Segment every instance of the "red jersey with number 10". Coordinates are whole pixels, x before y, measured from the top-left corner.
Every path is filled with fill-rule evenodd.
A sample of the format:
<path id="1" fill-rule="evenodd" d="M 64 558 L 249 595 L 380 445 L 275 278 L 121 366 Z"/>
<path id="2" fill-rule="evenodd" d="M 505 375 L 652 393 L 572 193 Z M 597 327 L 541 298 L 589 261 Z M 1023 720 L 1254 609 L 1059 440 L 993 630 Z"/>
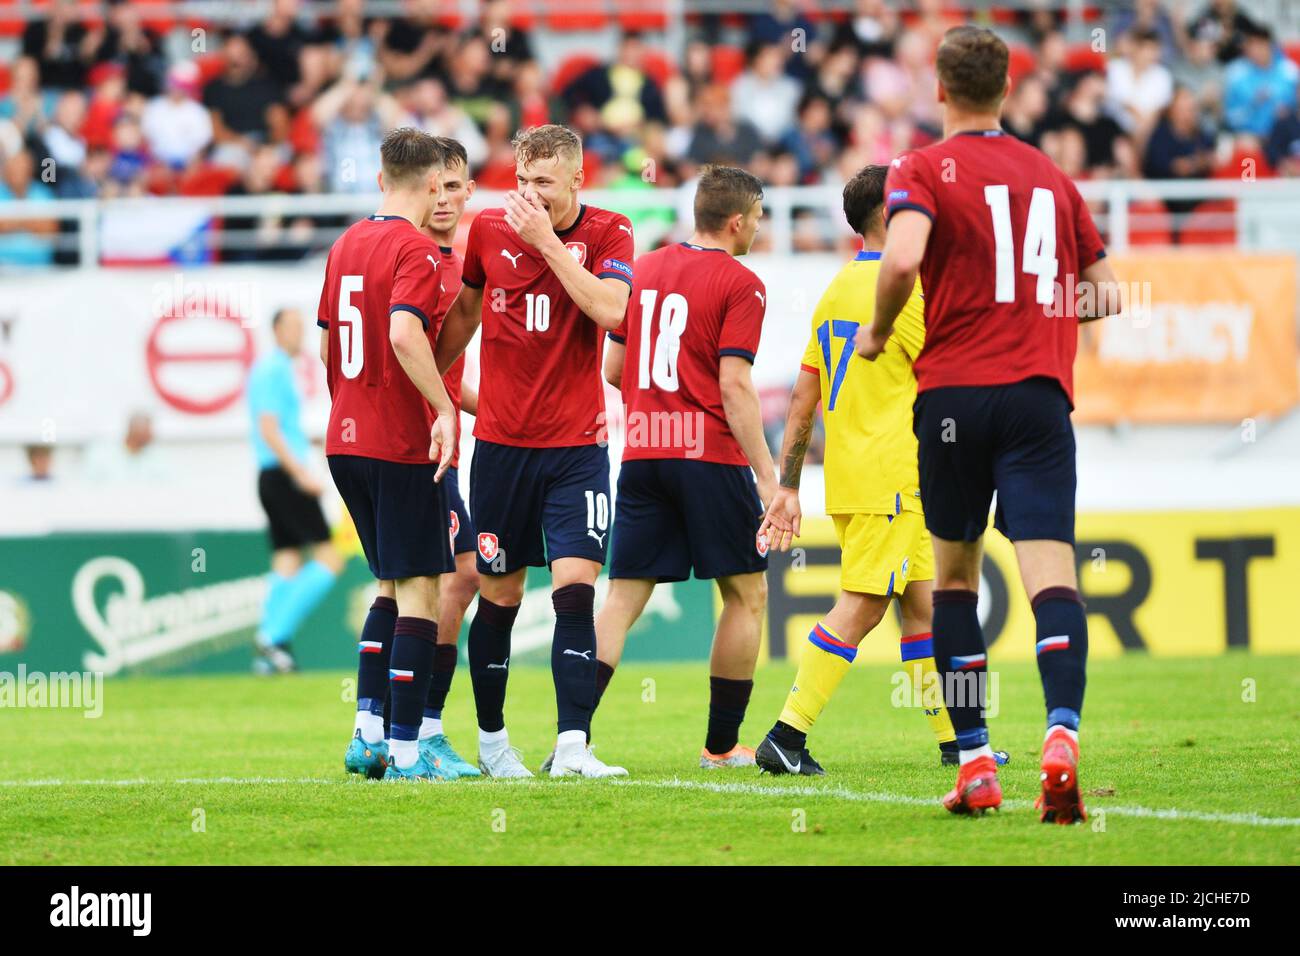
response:
<path id="1" fill-rule="evenodd" d="M 474 436 L 496 443 L 524 447 L 559 447 L 589 445 L 600 441 L 604 431 L 604 386 L 600 371 L 604 336 L 596 323 L 579 309 L 537 249 L 521 239 L 505 219 L 503 208 L 483 210 L 475 219 L 469 233 L 462 275 L 463 284 L 483 290 L 479 399 Z M 598 277 L 632 282 L 633 235 L 629 220 L 620 214 L 582 204 L 574 224 L 557 234 L 581 266 Z"/>
<path id="2" fill-rule="evenodd" d="M 754 273 L 726 252 L 681 242 L 638 257 L 632 295 L 624 324 L 609 337 L 627 345 L 621 387 L 627 416 L 624 460 L 685 458 L 732 465 L 748 465 L 748 459 L 730 429 L 722 401 L 719 372 L 722 356 L 737 356 L 753 363 L 759 343 L 766 306 L 766 288 Z"/>
<path id="3" fill-rule="evenodd" d="M 1074 183 L 1041 151 L 997 130 L 960 133 L 941 142 L 903 154 L 892 162 L 885 186 L 887 215 L 913 209 L 931 218 L 933 226 L 920 271 L 925 298 L 925 345 L 914 365 L 919 391 L 945 386 L 1009 384 L 1039 375 L 1056 379 L 1072 400 L 1072 373 L 1078 335 L 1073 298 L 1083 270 L 1106 255 L 1095 224 Z"/>
<path id="4" fill-rule="evenodd" d="M 330 248 L 316 324 L 329 330 L 327 378 L 332 404 L 326 436 L 326 455 L 352 455 L 403 463 L 429 463 L 430 434 L 435 415 L 430 405 L 407 376 L 390 344 L 390 315 L 403 310 L 419 316 L 430 336 L 436 336 L 448 300 L 443 300 L 438 276 L 442 264 L 440 247 L 402 216 L 373 216 L 352 225 Z"/>

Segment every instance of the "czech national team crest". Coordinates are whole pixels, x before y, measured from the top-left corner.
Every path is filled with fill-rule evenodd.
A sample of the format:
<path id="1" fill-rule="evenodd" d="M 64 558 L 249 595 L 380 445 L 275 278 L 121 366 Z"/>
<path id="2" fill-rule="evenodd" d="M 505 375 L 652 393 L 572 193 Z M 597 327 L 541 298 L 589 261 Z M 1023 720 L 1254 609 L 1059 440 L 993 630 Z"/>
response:
<path id="1" fill-rule="evenodd" d="M 454 545 L 455 540 L 458 535 L 460 529 L 460 525 L 458 513 L 453 509 L 449 509 L 449 525 L 450 537 Z"/>
<path id="2" fill-rule="evenodd" d="M 568 242 L 565 246 L 577 263 L 581 266 L 585 265 L 585 261 L 587 250 L 586 242 Z"/>
<path id="3" fill-rule="evenodd" d="M 769 550 L 769 542 L 766 534 L 761 534 L 756 537 L 756 551 L 760 557 L 767 557 Z"/>
<path id="4" fill-rule="evenodd" d="M 497 536 L 493 533 L 487 532 L 480 532 L 478 535 L 478 552 L 485 561 L 492 561 L 496 556 L 499 549 Z"/>

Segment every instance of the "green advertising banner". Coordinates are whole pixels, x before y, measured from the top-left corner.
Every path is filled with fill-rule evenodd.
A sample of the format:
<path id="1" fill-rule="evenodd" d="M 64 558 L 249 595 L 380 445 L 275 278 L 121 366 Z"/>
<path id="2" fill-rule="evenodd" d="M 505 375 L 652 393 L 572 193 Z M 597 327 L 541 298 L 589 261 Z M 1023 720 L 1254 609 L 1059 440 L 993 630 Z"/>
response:
<path id="1" fill-rule="evenodd" d="M 30 671 L 60 672 L 95 671 L 110 676 L 129 673 L 246 671 L 251 668 L 253 641 L 264 601 L 269 553 L 263 532 L 197 531 L 185 533 L 83 533 L 0 539 L 0 671 L 14 672 L 20 663 Z M 660 586 L 630 637 L 625 660 L 707 660 L 714 623 L 711 583 L 691 581 Z M 353 557 L 324 601 L 306 621 L 292 645 L 303 669 L 349 669 L 355 667 L 356 640 L 375 589 L 365 561 Z M 546 569 L 530 569 L 526 594 L 514 631 L 512 656 L 521 663 L 548 663 L 553 620 Z M 598 603 L 605 595 L 606 581 L 597 582 Z"/>

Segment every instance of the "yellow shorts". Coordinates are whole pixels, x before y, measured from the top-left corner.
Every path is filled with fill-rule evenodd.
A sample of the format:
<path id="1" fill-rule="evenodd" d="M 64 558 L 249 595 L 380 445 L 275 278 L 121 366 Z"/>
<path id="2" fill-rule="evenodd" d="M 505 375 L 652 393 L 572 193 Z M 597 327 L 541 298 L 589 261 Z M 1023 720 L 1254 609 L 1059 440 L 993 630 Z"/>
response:
<path id="1" fill-rule="evenodd" d="M 909 580 L 932 580 L 934 576 L 934 560 L 931 540 L 921 513 L 905 511 L 893 516 L 878 514 L 836 514 L 832 516 L 841 550 L 841 589 L 852 592 L 886 596 L 903 593 Z"/>

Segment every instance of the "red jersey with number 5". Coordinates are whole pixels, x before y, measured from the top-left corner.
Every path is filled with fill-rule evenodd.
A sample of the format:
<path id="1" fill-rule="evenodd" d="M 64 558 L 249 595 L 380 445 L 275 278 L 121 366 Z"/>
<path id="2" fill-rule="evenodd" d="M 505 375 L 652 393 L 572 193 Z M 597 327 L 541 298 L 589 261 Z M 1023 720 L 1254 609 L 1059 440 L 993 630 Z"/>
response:
<path id="1" fill-rule="evenodd" d="M 350 226 L 330 249 L 316 323 L 329 331 L 327 377 L 332 403 L 326 438 L 326 454 L 353 455 L 404 463 L 427 463 L 434 411 L 405 373 L 390 343 L 390 314 L 400 310 L 416 314 L 435 337 L 449 299 L 443 301 L 439 277 L 442 261 L 439 245 L 401 216 L 371 216 Z"/>
<path id="2" fill-rule="evenodd" d="M 625 323 L 609 337 L 627 344 L 621 387 L 626 410 L 626 441 L 623 460 L 685 458 L 732 465 L 748 465 L 748 459 L 728 426 L 718 378 L 722 357 L 735 355 L 753 363 L 759 343 L 766 306 L 766 288 L 754 273 L 726 252 L 681 242 L 649 253 L 636 260 L 636 277 Z"/>
<path id="3" fill-rule="evenodd" d="M 925 297 L 926 342 L 915 364 L 919 391 L 945 386 L 1009 384 L 1039 375 L 1056 379 L 1072 400 L 1072 374 L 1078 335 L 1073 298 L 1083 270 L 1106 255 L 1096 227 L 1074 183 L 1041 151 L 997 130 L 960 133 L 939 143 L 905 153 L 893 161 L 885 185 L 887 216 L 914 209 L 932 219 L 932 230 L 920 270 Z"/>
<path id="4" fill-rule="evenodd" d="M 599 326 L 578 308 L 542 255 L 506 222 L 502 208 L 486 209 L 475 218 L 468 237 L 462 276 L 464 285 L 483 290 L 479 398 L 474 436 L 496 443 L 524 447 L 562 447 L 595 444 L 604 436 L 604 388 L 601 370 L 603 339 Z M 574 224 L 557 234 L 580 265 L 600 278 L 632 282 L 633 235 L 629 220 L 621 214 L 582 204 Z"/>

